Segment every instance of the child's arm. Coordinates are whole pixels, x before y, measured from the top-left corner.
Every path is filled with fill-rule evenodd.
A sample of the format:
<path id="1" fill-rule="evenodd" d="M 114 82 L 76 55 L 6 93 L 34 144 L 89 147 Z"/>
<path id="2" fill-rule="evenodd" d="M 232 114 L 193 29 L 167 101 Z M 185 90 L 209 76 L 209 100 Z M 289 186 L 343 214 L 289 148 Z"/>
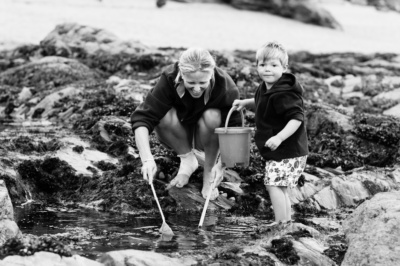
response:
<path id="1" fill-rule="evenodd" d="M 250 99 L 239 100 L 235 100 L 232 105 L 232 106 L 236 106 L 238 111 L 242 110 L 243 108 L 247 107 L 251 109 L 255 109 L 255 102 L 254 98 L 248 98 Z"/>
<path id="2" fill-rule="evenodd" d="M 300 126 L 302 122 L 298 120 L 292 119 L 286 125 L 278 134 L 272 137 L 266 141 L 265 146 L 270 148 L 273 151 L 279 147 L 281 143 L 292 135 Z"/>

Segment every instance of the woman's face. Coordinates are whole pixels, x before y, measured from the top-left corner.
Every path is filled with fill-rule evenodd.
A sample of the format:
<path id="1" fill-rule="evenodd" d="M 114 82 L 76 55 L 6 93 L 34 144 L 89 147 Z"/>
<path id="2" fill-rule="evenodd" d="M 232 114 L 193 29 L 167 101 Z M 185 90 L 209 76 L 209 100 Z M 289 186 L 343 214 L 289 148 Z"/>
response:
<path id="1" fill-rule="evenodd" d="M 190 94 L 193 98 L 200 98 L 204 92 L 208 87 L 209 86 L 212 75 L 212 71 L 197 71 L 195 72 L 182 74 L 182 78 L 184 82 L 184 85 L 186 89 Z"/>

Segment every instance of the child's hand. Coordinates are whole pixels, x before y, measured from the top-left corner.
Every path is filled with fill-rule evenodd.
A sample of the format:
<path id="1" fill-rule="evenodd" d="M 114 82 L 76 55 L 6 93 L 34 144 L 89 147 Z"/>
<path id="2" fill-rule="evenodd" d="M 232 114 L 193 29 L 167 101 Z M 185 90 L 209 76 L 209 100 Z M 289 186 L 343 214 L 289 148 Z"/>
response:
<path id="1" fill-rule="evenodd" d="M 269 148 L 273 151 L 277 149 L 280 145 L 282 143 L 282 139 L 278 136 L 277 135 L 272 137 L 266 141 L 265 146 Z"/>
<path id="2" fill-rule="evenodd" d="M 244 100 L 240 100 L 236 99 L 232 104 L 233 107 L 237 107 L 237 111 L 239 111 L 243 109 L 245 107 Z"/>

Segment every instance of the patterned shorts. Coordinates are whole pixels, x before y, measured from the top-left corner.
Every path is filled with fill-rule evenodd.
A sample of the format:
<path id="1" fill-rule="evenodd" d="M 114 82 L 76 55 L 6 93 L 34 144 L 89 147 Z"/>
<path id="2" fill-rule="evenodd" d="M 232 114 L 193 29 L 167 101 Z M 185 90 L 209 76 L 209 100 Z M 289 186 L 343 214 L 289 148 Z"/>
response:
<path id="1" fill-rule="evenodd" d="M 297 157 L 288 159 L 284 159 L 280 161 L 275 161 L 271 160 L 266 162 L 264 184 L 270 186 L 285 186 L 294 187 L 297 185 L 298 179 L 302 173 L 306 165 L 307 156 L 303 156 L 301 157 Z"/>

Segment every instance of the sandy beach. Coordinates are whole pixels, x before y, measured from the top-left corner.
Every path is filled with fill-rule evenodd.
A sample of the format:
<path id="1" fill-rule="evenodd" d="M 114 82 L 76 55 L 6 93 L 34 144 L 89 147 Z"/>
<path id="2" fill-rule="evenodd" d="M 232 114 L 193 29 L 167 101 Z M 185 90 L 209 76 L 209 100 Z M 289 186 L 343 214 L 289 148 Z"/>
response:
<path id="1" fill-rule="evenodd" d="M 270 40 L 277 40 L 286 45 L 289 50 L 294 51 L 305 50 L 316 53 L 345 52 L 360 52 L 364 53 L 389 52 L 400 53 L 400 13 L 389 11 L 378 11 L 372 7 L 352 5 L 343 1 L 321 1 L 321 5 L 333 14 L 343 27 L 343 31 L 330 29 L 303 23 L 265 13 L 239 10 L 228 5 L 196 3 L 188 4 L 170 1 L 162 8 L 157 8 L 153 0 L 71 0 L 1 0 L 0 5 L 0 44 L 15 43 L 39 43 L 58 23 L 73 22 L 109 30 L 122 39 L 126 40 L 131 39 L 138 40 L 147 45 L 158 47 L 175 47 L 202 46 L 210 49 L 225 50 L 255 50 L 262 44 Z"/>

